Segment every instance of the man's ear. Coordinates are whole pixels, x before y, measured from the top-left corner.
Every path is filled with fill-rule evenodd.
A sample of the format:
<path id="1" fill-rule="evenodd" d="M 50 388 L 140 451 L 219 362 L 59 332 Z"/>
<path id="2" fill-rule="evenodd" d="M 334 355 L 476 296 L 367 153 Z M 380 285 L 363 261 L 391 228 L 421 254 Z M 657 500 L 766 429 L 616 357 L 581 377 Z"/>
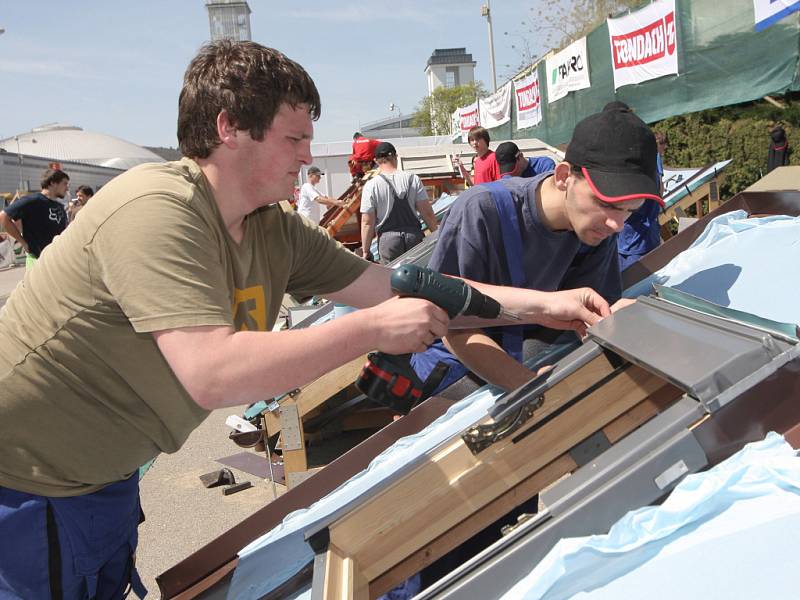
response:
<path id="1" fill-rule="evenodd" d="M 238 141 L 237 136 L 238 130 L 235 124 L 231 120 L 226 110 L 223 110 L 218 114 L 216 123 L 218 136 L 222 144 L 229 148 L 234 149 L 238 147 Z"/>
<path id="2" fill-rule="evenodd" d="M 554 172 L 554 185 L 561 191 L 566 191 L 567 187 L 567 180 L 571 174 L 572 170 L 572 164 L 565 162 L 561 162 L 556 165 Z"/>

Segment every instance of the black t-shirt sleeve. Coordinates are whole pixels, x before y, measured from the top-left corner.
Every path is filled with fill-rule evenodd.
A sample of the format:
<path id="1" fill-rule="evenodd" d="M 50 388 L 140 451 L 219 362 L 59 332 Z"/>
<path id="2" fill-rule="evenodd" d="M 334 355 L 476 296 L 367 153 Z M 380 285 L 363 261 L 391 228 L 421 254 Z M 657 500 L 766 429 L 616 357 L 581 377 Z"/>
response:
<path id="1" fill-rule="evenodd" d="M 17 200 L 2 210 L 13 220 L 18 220 L 23 217 L 28 207 L 33 201 L 33 197 L 26 197 Z"/>

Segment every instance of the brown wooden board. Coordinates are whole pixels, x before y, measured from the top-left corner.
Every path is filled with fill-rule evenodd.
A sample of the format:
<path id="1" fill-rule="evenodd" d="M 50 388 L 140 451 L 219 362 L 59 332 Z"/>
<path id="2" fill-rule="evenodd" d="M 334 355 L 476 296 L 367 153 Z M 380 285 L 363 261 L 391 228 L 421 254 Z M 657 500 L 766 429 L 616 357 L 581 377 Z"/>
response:
<path id="1" fill-rule="evenodd" d="M 419 467 L 329 526 L 331 542 L 355 562 L 358 569 L 369 581 L 373 581 L 430 542 L 465 520 L 509 489 L 519 484 L 575 445 L 606 425 L 665 385 L 660 378 L 632 365 L 616 370 L 605 355 L 600 355 L 545 393 L 543 406 L 529 423 L 512 437 L 503 439 L 477 455 L 473 454 L 460 437 L 442 446 Z M 590 392 L 577 403 L 558 413 L 575 396 L 585 391 Z M 592 392 L 591 387 L 613 374 L 612 378 Z M 533 435 L 524 434 L 535 428 Z M 544 422 L 543 426 L 536 428 L 538 422 Z M 385 583 L 397 584 L 399 580 Z"/>
<path id="2" fill-rule="evenodd" d="M 238 550 L 273 529 L 291 512 L 308 506 L 318 500 L 367 467 L 372 459 L 400 438 L 417 433 L 443 414 L 453 402 L 436 396 L 424 402 L 402 418 L 393 422 L 330 464 L 324 469 L 266 506 L 176 564 L 156 578 L 162 597 L 166 599 L 195 597 L 225 581 L 224 576 L 235 566 Z M 190 590 L 189 596 L 181 594 Z"/>

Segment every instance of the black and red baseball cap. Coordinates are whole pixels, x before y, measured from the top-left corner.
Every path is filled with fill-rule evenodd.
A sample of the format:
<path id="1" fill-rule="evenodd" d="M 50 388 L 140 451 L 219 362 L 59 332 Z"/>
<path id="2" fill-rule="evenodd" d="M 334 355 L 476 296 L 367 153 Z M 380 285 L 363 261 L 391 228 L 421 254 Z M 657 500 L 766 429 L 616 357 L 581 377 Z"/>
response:
<path id="1" fill-rule="evenodd" d="M 654 135 L 648 126 L 623 103 L 617 102 L 606 106 L 603 111 L 589 116 L 578 123 L 566 151 L 565 161 L 580 168 L 593 193 L 602 201 L 612 203 L 644 198 L 655 200 L 663 206 L 657 172 L 657 148 Z"/>

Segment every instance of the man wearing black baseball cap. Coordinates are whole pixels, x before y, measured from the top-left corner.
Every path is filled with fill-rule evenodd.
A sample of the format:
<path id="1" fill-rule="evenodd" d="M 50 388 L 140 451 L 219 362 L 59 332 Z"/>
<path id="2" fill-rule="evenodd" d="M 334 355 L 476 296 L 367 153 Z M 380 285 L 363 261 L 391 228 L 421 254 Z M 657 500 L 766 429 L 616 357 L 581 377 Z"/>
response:
<path id="1" fill-rule="evenodd" d="M 445 220 L 428 266 L 443 273 L 464 277 L 475 281 L 548 291 L 587 287 L 595 289 L 610 303 L 621 297 L 621 283 L 615 235 L 623 228 L 626 218 L 648 198 L 661 202 L 656 173 L 656 142 L 648 126 L 627 108 L 614 105 L 581 121 L 575 128 L 564 160 L 551 171 L 531 178 L 507 177 L 495 182 L 474 186 L 461 194 Z M 418 374 L 424 379 L 440 360 L 451 366 L 437 393 L 462 377 L 470 369 L 486 381 L 508 390 L 516 389 L 534 375 L 519 362 L 536 354 L 536 338 L 542 335 L 541 328 L 502 327 L 489 330 L 476 329 L 447 333 L 446 343 L 460 361 L 438 340 L 425 353 L 415 354 L 412 362 Z"/>
<path id="2" fill-rule="evenodd" d="M 551 158 L 542 156 L 527 158 L 515 143 L 511 141 L 507 141 L 499 144 L 495 152 L 496 159 L 499 167 L 500 178 L 507 175 L 511 176 L 532 177 L 539 174 L 551 171 L 555 168 L 555 163 Z"/>
<path id="3" fill-rule="evenodd" d="M 423 219 L 431 232 L 437 229 L 438 223 L 434 214 L 424 186 L 416 174 L 408 173 L 397 169 L 397 153 L 395 148 L 390 142 L 382 142 L 375 148 L 375 159 L 378 164 L 378 175 L 367 182 L 362 192 L 361 203 L 361 214 L 362 252 L 367 259 L 371 257 L 370 247 L 376 232 L 378 237 L 378 252 L 381 263 L 387 264 L 421 242 L 424 237 L 418 217 Z"/>

